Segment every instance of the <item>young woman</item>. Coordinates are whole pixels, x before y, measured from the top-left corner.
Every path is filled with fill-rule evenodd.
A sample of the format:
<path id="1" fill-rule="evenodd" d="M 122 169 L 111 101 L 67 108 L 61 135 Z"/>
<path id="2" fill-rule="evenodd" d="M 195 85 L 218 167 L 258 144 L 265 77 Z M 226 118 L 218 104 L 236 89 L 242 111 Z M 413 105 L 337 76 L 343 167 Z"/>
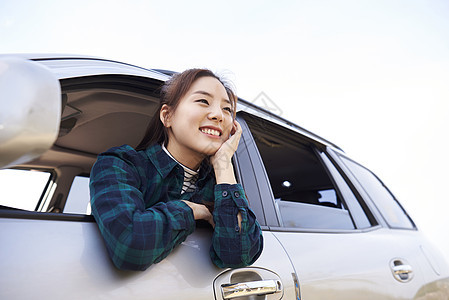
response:
<path id="1" fill-rule="evenodd" d="M 92 169 L 90 187 L 92 213 L 96 220 L 113 263 L 120 269 L 143 270 L 163 259 L 195 229 L 195 220 L 207 220 L 214 229 L 210 254 L 212 261 L 219 267 L 242 267 L 252 264 L 260 255 L 263 245 L 262 233 L 254 214 L 249 207 L 243 187 L 236 182 L 231 159 L 238 146 L 242 130 L 235 118 L 235 113 L 237 98 L 230 88 L 208 69 L 191 69 L 175 75 L 161 89 L 161 103 L 157 114 L 150 124 L 143 140 L 135 149 L 127 145 L 113 148 L 101 154 Z"/>

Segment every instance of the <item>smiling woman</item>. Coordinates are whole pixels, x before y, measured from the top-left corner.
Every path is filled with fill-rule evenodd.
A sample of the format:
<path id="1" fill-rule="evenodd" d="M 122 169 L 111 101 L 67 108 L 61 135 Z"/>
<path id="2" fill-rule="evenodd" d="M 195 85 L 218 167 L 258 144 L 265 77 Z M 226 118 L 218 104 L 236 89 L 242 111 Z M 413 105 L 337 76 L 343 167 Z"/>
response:
<path id="1" fill-rule="evenodd" d="M 90 183 L 92 213 L 96 220 L 114 264 L 120 269 L 143 270 L 165 258 L 195 230 L 195 220 L 205 220 L 214 228 L 210 253 L 212 261 L 219 267 L 243 267 L 251 264 L 260 256 L 263 245 L 262 231 L 249 205 L 243 187 L 237 183 L 231 159 L 237 148 L 243 130 L 234 119 L 237 98 L 232 91 L 209 70 L 192 69 L 173 76 L 162 88 L 161 104 L 140 145 L 135 149 L 127 145 L 110 149 L 100 155 L 91 172 Z"/>

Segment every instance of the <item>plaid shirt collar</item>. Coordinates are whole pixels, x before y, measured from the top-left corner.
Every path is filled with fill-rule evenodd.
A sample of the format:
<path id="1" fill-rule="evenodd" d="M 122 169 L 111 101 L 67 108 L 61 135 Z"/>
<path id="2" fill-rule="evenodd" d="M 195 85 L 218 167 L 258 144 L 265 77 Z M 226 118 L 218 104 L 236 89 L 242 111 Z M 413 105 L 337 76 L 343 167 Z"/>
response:
<path id="1" fill-rule="evenodd" d="M 160 144 L 155 144 L 148 147 L 145 151 L 145 153 L 149 159 L 153 164 L 161 176 L 165 179 L 172 171 L 175 167 L 179 165 L 176 161 L 171 158 L 162 148 Z M 201 165 L 199 172 L 198 182 L 205 180 L 207 176 L 212 176 L 211 171 L 212 168 L 209 162 L 209 159 L 204 159 Z M 181 165 L 180 171 L 185 172 Z"/>

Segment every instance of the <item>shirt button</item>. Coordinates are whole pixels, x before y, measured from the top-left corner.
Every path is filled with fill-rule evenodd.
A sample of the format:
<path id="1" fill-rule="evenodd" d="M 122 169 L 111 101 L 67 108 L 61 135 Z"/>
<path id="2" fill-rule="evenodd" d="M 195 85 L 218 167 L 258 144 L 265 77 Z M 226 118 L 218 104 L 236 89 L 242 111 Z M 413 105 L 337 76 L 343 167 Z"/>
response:
<path id="1" fill-rule="evenodd" d="M 227 191 L 223 191 L 222 194 L 223 197 L 225 197 L 229 194 L 228 193 Z"/>
<path id="2" fill-rule="evenodd" d="M 235 191 L 237 192 L 234 192 L 234 194 L 235 198 L 239 198 L 240 196 L 239 192 Z"/>

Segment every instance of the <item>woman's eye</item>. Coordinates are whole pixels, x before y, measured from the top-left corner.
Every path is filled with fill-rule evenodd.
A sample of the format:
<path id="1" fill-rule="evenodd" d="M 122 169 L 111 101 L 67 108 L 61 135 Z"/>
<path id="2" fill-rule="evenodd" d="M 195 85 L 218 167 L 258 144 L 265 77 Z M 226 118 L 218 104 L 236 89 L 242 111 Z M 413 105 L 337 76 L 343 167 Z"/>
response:
<path id="1" fill-rule="evenodd" d="M 232 113 L 232 111 L 231 107 L 225 107 L 223 108 L 226 112 L 227 111 L 230 113 Z"/>
<path id="2" fill-rule="evenodd" d="M 204 103 L 205 104 L 209 104 L 207 100 L 205 99 L 201 99 L 197 100 L 197 102 Z"/>

